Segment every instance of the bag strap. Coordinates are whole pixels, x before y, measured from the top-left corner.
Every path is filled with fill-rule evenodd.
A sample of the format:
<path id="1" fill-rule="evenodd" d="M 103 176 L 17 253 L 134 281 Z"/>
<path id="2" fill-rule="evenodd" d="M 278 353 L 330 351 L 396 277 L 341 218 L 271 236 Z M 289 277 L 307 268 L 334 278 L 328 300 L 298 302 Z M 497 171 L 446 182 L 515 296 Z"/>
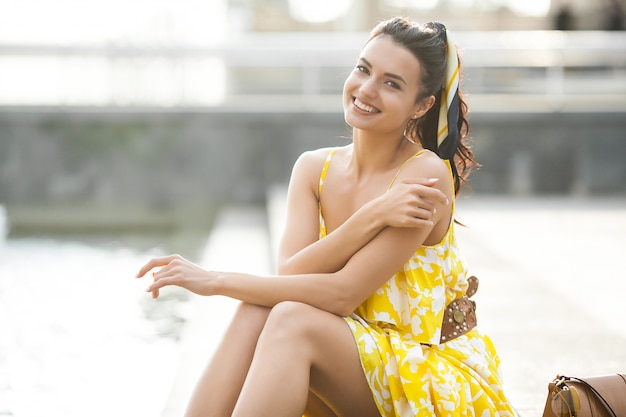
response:
<path id="1" fill-rule="evenodd" d="M 618 417 L 610 405 L 595 387 L 590 383 L 584 379 L 575 377 L 561 376 L 557 383 L 557 387 L 559 382 L 562 384 L 567 381 L 573 381 L 581 384 L 588 388 L 601 402 L 605 407 L 610 414 L 614 417 Z M 616 374 L 623 379 L 626 385 L 626 377 L 621 374 Z"/>

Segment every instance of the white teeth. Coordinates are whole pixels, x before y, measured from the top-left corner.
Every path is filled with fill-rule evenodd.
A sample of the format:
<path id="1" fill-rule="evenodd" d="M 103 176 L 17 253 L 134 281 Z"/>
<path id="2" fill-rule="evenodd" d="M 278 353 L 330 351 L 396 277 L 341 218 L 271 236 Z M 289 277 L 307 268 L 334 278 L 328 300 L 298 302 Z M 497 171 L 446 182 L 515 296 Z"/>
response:
<path id="1" fill-rule="evenodd" d="M 357 98 L 355 98 L 354 102 L 357 108 L 370 113 L 375 113 L 379 111 L 373 107 L 367 105 L 362 102 Z"/>

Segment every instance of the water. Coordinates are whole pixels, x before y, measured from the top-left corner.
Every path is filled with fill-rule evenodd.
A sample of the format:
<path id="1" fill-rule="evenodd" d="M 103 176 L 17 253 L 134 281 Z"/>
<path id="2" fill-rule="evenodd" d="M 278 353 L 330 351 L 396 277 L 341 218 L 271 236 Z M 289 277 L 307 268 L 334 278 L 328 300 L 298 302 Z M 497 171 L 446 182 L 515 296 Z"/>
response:
<path id="1" fill-rule="evenodd" d="M 185 304 L 175 292 L 170 292 L 170 298 L 154 301 L 143 291 L 149 281 L 133 279 L 139 267 L 156 251 L 138 251 L 119 245 L 100 245 L 69 241 L 35 238 L 7 239 L 0 246 L 0 416 L 27 417 L 41 417 L 158 416 L 165 405 L 179 358 L 176 330 L 183 319 Z"/>

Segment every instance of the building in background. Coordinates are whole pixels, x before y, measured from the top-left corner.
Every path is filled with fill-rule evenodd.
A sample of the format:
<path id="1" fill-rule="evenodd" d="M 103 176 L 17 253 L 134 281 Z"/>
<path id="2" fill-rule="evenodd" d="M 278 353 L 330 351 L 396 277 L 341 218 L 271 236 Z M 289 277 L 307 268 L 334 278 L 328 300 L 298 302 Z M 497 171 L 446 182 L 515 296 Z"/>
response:
<path id="1" fill-rule="evenodd" d="M 0 105 L 93 106 L 219 106 L 229 93 L 228 88 L 239 86 L 229 82 L 232 66 L 253 66 L 249 61 L 266 59 L 248 50 L 264 51 L 270 46 L 279 49 L 290 42 L 279 36 L 258 38 L 255 44 L 248 35 L 276 33 L 319 33 L 319 38 L 308 37 L 319 48 L 332 49 L 337 42 L 341 47 L 358 48 L 361 43 L 346 41 L 353 32 L 358 40 L 378 21 L 394 15 L 406 15 L 418 20 L 440 20 L 456 32 L 533 30 L 618 28 L 623 26 L 622 0 L 322 0 L 313 2 L 308 0 L 171 0 L 149 1 L 95 0 L 88 2 L 73 0 L 16 2 L 9 0 L 0 0 Z M 310 72 L 305 90 L 315 83 L 316 74 Z M 295 51 L 291 60 L 306 60 Z M 269 59 L 281 64 L 270 52 Z M 274 87 L 269 81 L 262 90 Z"/>
<path id="2" fill-rule="evenodd" d="M 626 129 L 626 31 L 602 30 L 610 0 L 210 0 L 140 0 L 129 2 L 118 0 L 71 0 L 19 2 L 0 0 L 0 202 L 10 210 L 17 204 L 36 205 L 82 203 L 116 208 L 129 203 L 165 209 L 187 203 L 263 200 L 267 187 L 286 179 L 296 156 L 305 149 L 335 143 L 348 133 L 341 115 L 341 92 L 346 73 L 352 68 L 369 29 L 379 20 L 401 13 L 417 20 L 440 20 L 450 27 L 460 45 L 466 74 L 463 81 L 470 103 L 478 157 L 485 166 L 473 178 L 476 192 L 502 194 L 559 194 L 626 193 L 626 151 L 623 133 Z M 553 30 L 556 13 L 565 3 L 571 7 L 570 31 Z"/>
<path id="3" fill-rule="evenodd" d="M 246 10 L 245 29 L 251 31 L 331 31 L 335 32 L 352 31 L 366 31 L 378 21 L 394 15 L 406 15 L 418 20 L 440 20 L 456 30 L 547 30 L 556 29 L 555 21 L 563 11 L 567 11 L 572 29 L 591 30 L 603 30 L 612 27 L 619 27 L 624 18 L 624 0 L 407 0 L 324 0 L 315 2 L 304 0 L 230 0 L 229 10 Z M 239 22 L 240 15 L 236 14 L 235 21 Z"/>

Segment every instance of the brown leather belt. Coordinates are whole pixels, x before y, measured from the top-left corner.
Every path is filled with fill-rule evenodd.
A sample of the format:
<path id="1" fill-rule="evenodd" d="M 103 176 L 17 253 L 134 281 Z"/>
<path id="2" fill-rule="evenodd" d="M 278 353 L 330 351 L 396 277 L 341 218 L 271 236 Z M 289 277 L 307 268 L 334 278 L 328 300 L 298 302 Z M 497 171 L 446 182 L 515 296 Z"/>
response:
<path id="1" fill-rule="evenodd" d="M 446 307 L 442 324 L 440 343 L 444 343 L 465 334 L 477 326 L 476 312 L 476 305 L 474 301 L 469 299 L 476 293 L 478 286 L 478 279 L 474 276 L 468 277 L 468 288 L 466 294 L 462 297 L 453 301 Z"/>

